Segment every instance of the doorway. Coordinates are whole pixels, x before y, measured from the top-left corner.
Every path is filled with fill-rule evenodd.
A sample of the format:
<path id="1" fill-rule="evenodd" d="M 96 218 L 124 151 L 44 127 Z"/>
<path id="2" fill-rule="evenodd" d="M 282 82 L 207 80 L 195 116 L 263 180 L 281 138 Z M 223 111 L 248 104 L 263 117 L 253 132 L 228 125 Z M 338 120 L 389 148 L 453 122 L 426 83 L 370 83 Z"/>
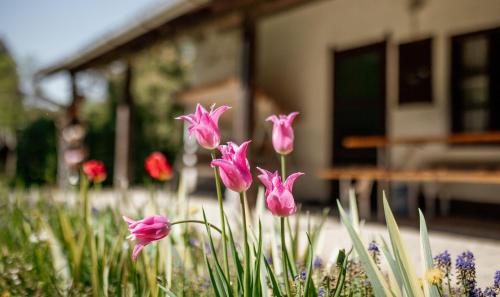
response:
<path id="1" fill-rule="evenodd" d="M 332 65 L 333 73 L 332 82 L 333 118 L 332 122 L 333 126 L 332 161 L 332 166 L 375 166 L 377 161 L 377 154 L 376 149 L 348 149 L 343 147 L 342 143 L 345 137 L 354 136 L 386 135 L 386 42 L 383 42 L 341 51 L 334 50 Z M 338 197 L 338 181 L 332 185 L 332 197 Z"/>

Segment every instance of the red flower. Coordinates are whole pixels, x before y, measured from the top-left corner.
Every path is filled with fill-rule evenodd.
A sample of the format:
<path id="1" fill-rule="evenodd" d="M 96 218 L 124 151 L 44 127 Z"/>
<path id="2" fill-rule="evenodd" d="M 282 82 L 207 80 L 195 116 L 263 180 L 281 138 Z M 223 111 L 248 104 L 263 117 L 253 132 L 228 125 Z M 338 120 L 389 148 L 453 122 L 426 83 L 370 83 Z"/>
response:
<path id="1" fill-rule="evenodd" d="M 151 177 L 157 180 L 164 181 L 171 179 L 173 175 L 172 169 L 166 158 L 162 153 L 158 152 L 154 152 L 148 156 L 145 161 L 145 166 L 146 170 Z"/>
<path id="2" fill-rule="evenodd" d="M 106 173 L 106 169 L 103 162 L 101 161 L 95 160 L 91 160 L 86 162 L 83 164 L 83 171 L 86 175 L 89 180 L 95 183 L 99 183 L 103 182 L 106 178 L 107 177 Z"/>

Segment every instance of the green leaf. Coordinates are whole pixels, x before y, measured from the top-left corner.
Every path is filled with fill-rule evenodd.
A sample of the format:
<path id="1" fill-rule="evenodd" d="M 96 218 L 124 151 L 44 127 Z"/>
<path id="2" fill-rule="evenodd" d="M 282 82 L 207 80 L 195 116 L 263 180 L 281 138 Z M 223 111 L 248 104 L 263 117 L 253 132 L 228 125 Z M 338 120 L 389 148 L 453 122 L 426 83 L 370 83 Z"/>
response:
<path id="1" fill-rule="evenodd" d="M 388 229 L 394 254 L 402 275 L 404 287 L 406 292 L 409 297 L 424 297 L 423 293 L 419 285 L 414 268 L 407 256 L 406 249 L 401 238 L 398 226 L 396 222 L 384 193 L 383 198 L 384 211 L 386 220 L 386 224 Z"/>
<path id="2" fill-rule="evenodd" d="M 433 260 L 427 228 L 425 219 L 423 214 L 419 208 L 420 233 L 420 242 L 421 254 L 423 270 L 424 274 L 433 268 Z M 423 281 L 424 289 L 426 296 L 435 297 L 440 297 L 437 287 L 433 285 L 430 285 L 427 281 Z"/>
<path id="3" fill-rule="evenodd" d="M 242 293 L 243 287 L 243 266 L 239 257 L 238 250 L 237 252 L 236 246 L 230 224 L 227 224 L 229 236 L 229 240 L 232 257 L 237 271 L 238 291 Z M 226 222 L 228 222 L 227 215 L 226 217 Z"/>
<path id="4" fill-rule="evenodd" d="M 261 222 L 259 219 L 259 232 L 258 245 L 258 249 L 256 255 L 256 261 L 254 271 L 253 279 L 252 292 L 252 296 L 261 296 L 260 291 L 262 290 L 260 280 L 260 266 L 262 259 L 262 229 Z"/>
<path id="5" fill-rule="evenodd" d="M 267 259 L 264 259 L 264 263 L 266 268 L 267 274 L 271 282 L 271 286 L 273 291 L 273 296 L 277 297 L 281 297 L 284 295 L 282 295 L 280 287 L 278 283 L 277 278 L 272 268 L 267 261 Z"/>
<path id="6" fill-rule="evenodd" d="M 381 249 L 384 256 L 389 265 L 388 274 L 389 278 L 389 282 L 393 291 L 396 296 L 402 296 L 401 290 L 403 286 L 403 278 L 401 274 L 399 266 L 390 250 L 390 249 L 385 240 L 382 237 L 381 240 L 382 244 Z"/>
<path id="7" fill-rule="evenodd" d="M 337 203 L 342 222 L 345 226 L 351 238 L 353 245 L 366 272 L 372 286 L 375 296 L 380 297 L 393 296 L 393 294 L 390 290 L 388 285 L 384 277 L 373 260 L 371 256 L 370 256 L 358 234 L 355 230 L 348 215 L 346 214 L 339 201 Z"/>
<path id="8" fill-rule="evenodd" d="M 349 211 L 350 217 L 353 227 L 358 234 L 360 232 L 359 219 L 358 209 L 356 197 L 355 193 L 353 189 L 349 189 Z"/>
<path id="9" fill-rule="evenodd" d="M 339 268 L 339 273 L 337 279 L 337 283 L 336 287 L 334 291 L 334 297 L 340 297 L 340 295 L 343 289 L 345 282 L 345 278 L 347 269 L 348 257 L 345 252 L 344 250 L 340 250 L 337 259 L 337 265 L 340 269 Z"/>
<path id="10" fill-rule="evenodd" d="M 205 251 L 204 255 L 205 263 L 207 267 L 207 269 L 209 273 L 209 277 L 216 296 L 217 297 L 221 297 L 222 295 L 222 291 L 219 287 L 218 283 L 215 277 L 212 269 L 209 262 L 207 257 L 207 253 Z"/>
<path id="11" fill-rule="evenodd" d="M 224 273 L 217 257 L 216 251 L 211 234 L 211 232 L 209 224 L 208 224 L 205 211 L 203 209 L 203 218 L 205 223 L 207 234 L 208 236 L 211 249 L 215 264 L 215 268 L 218 276 L 222 283 L 222 288 L 224 292 L 224 296 L 233 296 L 231 288 L 229 282 Z"/>
<path id="12" fill-rule="evenodd" d="M 158 283 L 158 287 L 169 297 L 178 297 L 175 294 L 165 287 L 159 284 Z"/>
<path id="13" fill-rule="evenodd" d="M 308 296 L 317 296 L 312 279 L 312 270 L 313 264 L 312 266 L 313 258 L 313 251 L 312 242 L 310 237 L 308 233 L 306 233 L 308 241 L 308 249 L 307 270 L 307 276 L 304 291 L 307 297 Z"/>

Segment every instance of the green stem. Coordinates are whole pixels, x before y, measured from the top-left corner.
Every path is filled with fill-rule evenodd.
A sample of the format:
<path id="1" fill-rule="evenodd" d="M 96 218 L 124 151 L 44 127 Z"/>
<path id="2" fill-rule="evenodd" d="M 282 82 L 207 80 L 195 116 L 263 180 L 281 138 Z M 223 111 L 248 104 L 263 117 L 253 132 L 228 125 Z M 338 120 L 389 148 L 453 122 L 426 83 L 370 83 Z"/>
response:
<path id="1" fill-rule="evenodd" d="M 173 222 L 170 224 L 171 226 L 179 224 L 192 223 L 196 223 L 205 225 L 205 222 L 201 220 L 195 220 L 190 219 L 186 220 L 182 220 Z M 213 228 L 213 229 L 222 234 L 222 230 L 217 227 L 214 225 L 210 223 L 207 223 L 209 227 Z"/>
<path id="2" fill-rule="evenodd" d="M 94 297 L 98 297 L 99 295 L 98 265 L 97 254 L 96 246 L 90 219 L 89 212 L 89 195 L 88 191 L 89 185 L 87 178 L 82 173 L 80 176 L 80 189 L 83 202 L 82 205 L 83 211 L 83 217 L 85 226 L 85 230 L 87 234 L 87 240 L 91 261 L 91 273 L 92 293 Z"/>
<path id="3" fill-rule="evenodd" d="M 86 177 L 82 172 L 80 175 L 80 193 L 82 200 L 82 211 L 84 222 L 86 223 L 88 222 L 89 212 L 89 206 L 88 191 L 89 183 Z"/>
<path id="4" fill-rule="evenodd" d="M 226 238 L 225 218 L 224 214 L 223 201 L 221 186 L 220 179 L 220 173 L 218 167 L 214 167 L 214 171 L 215 179 L 219 210 L 220 214 L 220 219 L 222 230 L 222 235 L 223 241 L 222 239 L 223 251 L 224 271 L 228 280 L 230 280 L 229 264 L 228 259 L 228 252 Z M 212 160 L 216 160 L 216 154 L 214 149 L 211 153 Z"/>
<path id="5" fill-rule="evenodd" d="M 245 263 L 244 270 L 244 286 L 243 290 L 244 294 L 244 297 L 249 297 L 251 292 L 250 287 L 250 260 L 248 240 L 247 230 L 246 213 L 246 192 L 240 192 L 240 201 L 242 213 L 243 227 L 244 243 L 243 241 L 244 247 L 244 265 Z"/>
<path id="6" fill-rule="evenodd" d="M 282 258 L 283 274 L 287 296 L 292 296 L 291 293 L 291 289 L 289 281 L 288 273 L 287 260 L 287 254 L 285 236 L 285 218 L 281 216 L 280 220 L 281 230 L 281 240 L 282 254 Z"/>
<path id="7" fill-rule="evenodd" d="M 286 179 L 286 168 L 285 155 L 281 154 L 280 156 L 281 172 L 282 182 L 284 183 Z"/>

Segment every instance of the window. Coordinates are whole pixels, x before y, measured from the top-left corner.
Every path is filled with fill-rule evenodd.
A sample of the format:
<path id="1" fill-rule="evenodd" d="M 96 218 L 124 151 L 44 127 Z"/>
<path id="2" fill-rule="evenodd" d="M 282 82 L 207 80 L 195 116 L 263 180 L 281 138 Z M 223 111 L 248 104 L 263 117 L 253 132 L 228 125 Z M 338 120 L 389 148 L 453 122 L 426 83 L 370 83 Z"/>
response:
<path id="1" fill-rule="evenodd" d="M 500 28 L 484 31 L 453 37 L 452 40 L 452 56 L 451 89 L 452 125 L 453 132 L 482 132 L 500 129 Z"/>
<path id="2" fill-rule="evenodd" d="M 399 104 L 425 102 L 432 102 L 432 39 L 426 39 L 402 44 L 399 45 Z"/>

